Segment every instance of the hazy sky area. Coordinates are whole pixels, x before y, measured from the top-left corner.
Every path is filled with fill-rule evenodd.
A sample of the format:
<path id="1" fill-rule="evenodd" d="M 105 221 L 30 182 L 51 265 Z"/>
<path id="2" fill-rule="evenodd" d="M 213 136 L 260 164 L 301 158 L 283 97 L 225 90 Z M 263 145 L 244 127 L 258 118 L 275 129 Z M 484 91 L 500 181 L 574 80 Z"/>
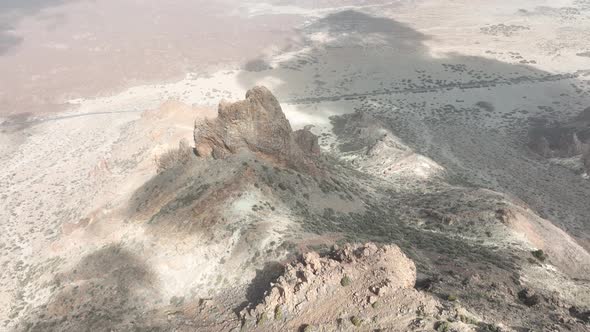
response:
<path id="1" fill-rule="evenodd" d="M 56 5 L 62 3 L 62 0 L 42 0 L 38 1 L 28 0 L 21 1 L 17 0 L 7 0 L 0 3 L 0 55 L 10 51 L 21 43 L 23 39 L 22 37 L 14 33 L 15 25 L 23 16 L 33 14 L 47 6 Z"/>
<path id="2" fill-rule="evenodd" d="M 69 0 L 4 0 L 0 5 L 0 17 L 1 41 L 0 52 L 6 52 L 17 45 L 23 39 L 14 33 L 15 25 L 19 23 L 19 20 L 28 15 L 33 15 L 46 8 L 53 6 L 60 5 L 68 1 Z"/>

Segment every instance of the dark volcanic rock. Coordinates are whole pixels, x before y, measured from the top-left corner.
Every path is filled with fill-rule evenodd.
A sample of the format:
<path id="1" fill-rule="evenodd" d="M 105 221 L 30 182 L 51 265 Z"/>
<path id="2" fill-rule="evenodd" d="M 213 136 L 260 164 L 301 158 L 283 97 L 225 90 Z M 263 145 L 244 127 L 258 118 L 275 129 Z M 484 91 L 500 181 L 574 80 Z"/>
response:
<path id="1" fill-rule="evenodd" d="M 222 159 L 243 149 L 249 150 L 293 168 L 310 170 L 315 168 L 314 157 L 319 154 L 319 147 L 316 136 L 307 129 L 299 130 L 294 132 L 284 114 L 278 101 L 267 88 L 259 86 L 248 91 L 245 100 L 232 103 L 222 101 L 219 105 L 218 116 L 215 120 L 195 124 L 194 137 L 197 154 L 202 157 L 211 157 L 217 159 Z"/>

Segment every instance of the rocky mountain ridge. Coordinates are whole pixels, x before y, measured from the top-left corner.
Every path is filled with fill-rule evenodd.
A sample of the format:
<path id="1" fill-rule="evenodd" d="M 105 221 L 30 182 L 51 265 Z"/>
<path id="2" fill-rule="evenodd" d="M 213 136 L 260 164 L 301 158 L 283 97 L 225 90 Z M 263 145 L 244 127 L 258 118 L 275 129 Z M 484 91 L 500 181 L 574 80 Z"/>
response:
<path id="1" fill-rule="evenodd" d="M 232 103 L 221 101 L 219 105 L 218 114 L 216 119 L 195 124 L 194 137 L 196 154 L 201 157 L 225 158 L 229 154 L 235 154 L 241 149 L 246 149 L 285 164 L 291 167 L 309 170 L 315 168 L 313 158 L 319 155 L 320 151 L 318 143 L 318 138 L 306 129 L 293 131 L 289 122 L 285 116 L 278 101 L 267 88 L 259 86 L 247 91 L 245 100 Z"/>
<path id="2" fill-rule="evenodd" d="M 137 187 L 123 206 L 108 206 L 59 240 L 62 245 L 77 241 L 104 243 L 104 226 L 116 229 L 112 234 L 125 234 L 116 245 L 106 245 L 67 267 L 50 283 L 52 295 L 45 304 L 27 310 L 17 331 L 76 331 L 89 327 L 116 330 L 190 331 L 351 331 L 362 330 L 411 331 L 525 331 L 563 326 L 572 331 L 584 331 L 588 325 L 585 303 L 590 299 L 590 288 L 584 278 L 590 270 L 590 255 L 569 235 L 535 213 L 526 203 L 508 195 L 455 182 L 437 162 L 413 150 L 396 136 L 395 129 L 377 116 L 360 112 L 332 117 L 337 144 L 334 149 L 320 152 L 317 137 L 307 129 L 293 131 L 276 98 L 264 86 L 249 90 L 244 101 L 220 103 L 217 118 L 200 118 L 193 130 L 194 148 L 186 142 L 162 155 L 166 162 L 149 180 Z M 135 138 L 120 142 L 124 152 Z M 95 273 L 114 261 L 108 273 Z M 181 107 L 184 120 L 193 110 Z"/>

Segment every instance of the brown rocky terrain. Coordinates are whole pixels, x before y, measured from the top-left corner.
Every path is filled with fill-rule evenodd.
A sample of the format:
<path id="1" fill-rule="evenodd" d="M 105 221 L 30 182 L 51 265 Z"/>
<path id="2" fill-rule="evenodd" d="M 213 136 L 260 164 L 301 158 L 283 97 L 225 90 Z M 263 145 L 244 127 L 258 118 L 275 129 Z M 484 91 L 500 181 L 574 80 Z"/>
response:
<path id="1" fill-rule="evenodd" d="M 293 131 L 276 98 L 265 87 L 257 87 L 248 91 L 245 100 L 234 103 L 221 102 L 215 119 L 203 118 L 196 120 L 194 132 L 194 154 L 188 154 L 185 143 L 171 151 L 168 164 L 160 173 L 136 191 L 131 200 L 129 213 L 142 219 L 148 219 L 150 227 L 160 227 L 168 232 L 185 231 L 189 233 L 211 226 L 227 225 L 223 215 L 237 199 L 257 199 L 252 206 L 239 207 L 236 213 L 261 212 L 270 215 L 287 212 L 300 219 L 313 214 L 323 214 L 329 205 L 345 211 L 364 211 L 359 187 L 364 186 L 360 181 L 371 181 L 363 178 L 350 181 L 343 181 L 353 170 L 344 170 L 332 164 L 333 160 L 320 155 L 317 137 L 307 129 Z M 213 237 L 217 237 L 218 233 L 210 231 Z M 178 219 L 186 221 L 179 224 Z"/>
<path id="2" fill-rule="evenodd" d="M 379 247 L 372 243 L 361 245 L 347 245 L 321 256 L 316 252 L 307 252 L 300 260 L 286 266 L 283 274 L 268 289 L 262 303 L 257 305 L 253 304 L 240 312 L 243 322 L 242 329 L 266 331 L 290 330 L 319 331 L 374 330 L 418 331 L 443 325 L 463 330 L 472 330 L 460 321 L 451 325 L 445 320 L 461 316 L 466 321 L 465 311 L 458 307 L 446 306 L 430 295 L 415 289 L 416 277 L 416 269 L 414 263 L 396 246 L 387 246 Z"/>
<path id="3" fill-rule="evenodd" d="M 255 87 L 247 92 L 245 100 L 234 103 L 223 102 L 219 104 L 218 117 L 214 120 L 196 124 L 194 134 L 196 152 L 198 156 L 219 159 L 225 158 L 229 154 L 234 154 L 243 149 L 258 153 L 267 158 L 275 159 L 279 163 L 283 163 L 294 168 L 307 169 L 315 168 L 313 158 L 319 154 L 318 138 L 306 129 L 301 129 L 294 132 L 284 114 L 279 103 L 269 90 L 264 87 Z"/>
<path id="4" fill-rule="evenodd" d="M 360 112 L 332 118 L 338 143 L 333 153 L 320 153 L 317 137 L 307 128 L 293 131 L 276 98 L 263 86 L 247 92 L 245 101 L 219 103 L 218 116 L 175 102 L 166 103 L 157 111 L 146 113 L 135 122 L 129 136 L 120 140 L 113 154 L 124 153 L 133 145 L 146 155 L 153 147 L 139 139 L 146 120 L 162 124 L 149 132 L 153 145 L 164 137 L 171 137 L 167 150 L 156 148 L 156 173 L 135 188 L 141 177 L 129 178 L 117 183 L 118 188 L 134 188 L 120 205 L 107 204 L 80 222 L 67 224 L 54 247 L 66 251 L 77 243 L 96 248 L 62 266 L 54 261 L 55 277 L 44 282 L 50 295 L 44 303 L 25 310 L 16 331 L 144 330 L 163 331 L 351 331 L 355 330 L 414 331 L 513 331 L 553 329 L 560 326 L 572 331 L 584 331 L 589 324 L 586 315 L 590 292 L 586 278 L 590 272 L 590 255 L 569 235 L 538 215 L 525 203 L 509 195 L 456 183 L 441 166 L 402 143 L 394 129 L 376 117 Z M 194 148 L 186 139 L 189 129 L 172 123 L 194 119 Z M 92 172 L 104 176 L 117 171 L 117 166 L 104 161 Z"/>
<path id="5" fill-rule="evenodd" d="M 0 331 L 109 331 L 370 331 L 585 332 L 590 330 L 590 172 L 589 126 L 590 122 L 590 3 L 586 0 L 541 1 L 427 0 L 406 1 L 332 0 L 178 0 L 173 2 L 124 0 L 80 1 L 44 0 L 5 0 L 0 6 L 0 234 Z"/>

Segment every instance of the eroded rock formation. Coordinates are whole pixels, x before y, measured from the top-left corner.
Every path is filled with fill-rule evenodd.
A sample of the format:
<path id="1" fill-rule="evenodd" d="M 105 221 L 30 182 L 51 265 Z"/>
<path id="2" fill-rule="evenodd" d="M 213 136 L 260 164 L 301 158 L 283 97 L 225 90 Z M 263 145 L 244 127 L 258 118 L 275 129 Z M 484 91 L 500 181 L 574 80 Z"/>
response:
<path id="1" fill-rule="evenodd" d="M 319 153 L 318 138 L 307 129 L 293 131 L 279 103 L 272 93 L 265 87 L 259 86 L 247 91 L 245 100 L 232 103 L 222 101 L 219 105 L 217 118 L 195 124 L 194 134 L 195 146 L 197 154 L 202 157 L 211 157 L 217 159 L 222 159 L 241 150 L 246 149 L 285 164 L 290 167 L 301 169 L 315 169 L 314 159 Z"/>
<path id="2" fill-rule="evenodd" d="M 398 247 L 391 245 L 379 247 L 372 243 L 360 245 L 347 245 L 341 249 L 335 249 L 329 255 L 321 256 L 316 252 L 308 252 L 298 261 L 286 267 L 284 272 L 266 293 L 263 302 L 255 306 L 244 309 L 241 314 L 246 330 L 305 330 L 306 326 L 320 330 L 345 330 L 363 325 L 365 330 L 370 327 L 398 330 L 411 330 L 423 328 L 427 325 L 432 325 L 434 321 L 427 324 L 428 318 L 424 317 L 418 324 L 415 320 L 417 311 L 426 315 L 437 313 L 438 301 L 414 289 L 416 278 L 416 269 L 414 264 Z M 368 317 L 369 313 L 373 319 L 369 322 Z"/>

